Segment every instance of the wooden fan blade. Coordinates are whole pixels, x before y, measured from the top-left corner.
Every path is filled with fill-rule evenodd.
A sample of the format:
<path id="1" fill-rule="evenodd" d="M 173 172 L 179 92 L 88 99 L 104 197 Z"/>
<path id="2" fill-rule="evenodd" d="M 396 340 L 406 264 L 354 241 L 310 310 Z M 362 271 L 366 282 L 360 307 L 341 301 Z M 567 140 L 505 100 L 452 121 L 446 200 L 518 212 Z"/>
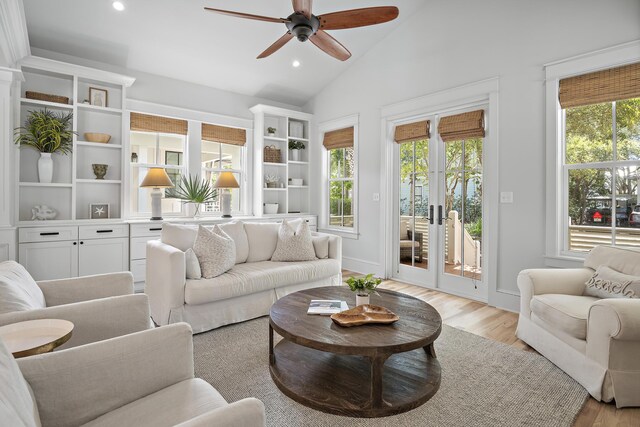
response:
<path id="1" fill-rule="evenodd" d="M 346 29 L 374 25 L 390 21 L 398 17 L 399 11 L 397 7 L 391 6 L 385 6 L 383 7 L 375 7 L 356 9 L 324 14 L 318 17 L 320 21 L 320 29 L 327 30 Z"/>
<path id="2" fill-rule="evenodd" d="M 312 35 L 309 39 L 312 43 L 331 56 L 342 61 L 344 61 L 351 57 L 351 53 L 340 43 L 335 39 L 327 33 L 321 30 L 317 30 L 316 34 Z"/>
<path id="3" fill-rule="evenodd" d="M 292 1 L 294 12 L 303 14 L 305 16 L 309 19 L 311 19 L 312 13 L 311 14 L 312 6 L 312 0 L 292 0 Z"/>
<path id="4" fill-rule="evenodd" d="M 259 59 L 267 57 L 274 53 L 282 47 L 294 37 L 290 32 L 287 32 L 257 57 Z"/>
<path id="5" fill-rule="evenodd" d="M 248 19 L 268 22 L 281 23 L 286 23 L 290 21 L 288 19 L 280 18 L 275 18 L 256 15 L 224 10 L 206 7 L 204 9 L 215 13 L 237 17 Z"/>

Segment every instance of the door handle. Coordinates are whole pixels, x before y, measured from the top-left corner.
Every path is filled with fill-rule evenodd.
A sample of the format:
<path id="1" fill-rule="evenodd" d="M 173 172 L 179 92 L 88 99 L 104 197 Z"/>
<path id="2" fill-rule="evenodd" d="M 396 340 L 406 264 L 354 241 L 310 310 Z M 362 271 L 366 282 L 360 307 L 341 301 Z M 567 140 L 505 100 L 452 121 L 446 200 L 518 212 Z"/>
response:
<path id="1" fill-rule="evenodd" d="M 430 205 L 429 210 L 429 220 L 431 225 L 435 224 L 434 223 L 434 205 Z"/>
<path id="2" fill-rule="evenodd" d="M 442 205 L 438 205 L 438 225 L 442 225 L 443 223 L 443 218 L 442 213 L 443 215 L 443 210 Z"/>

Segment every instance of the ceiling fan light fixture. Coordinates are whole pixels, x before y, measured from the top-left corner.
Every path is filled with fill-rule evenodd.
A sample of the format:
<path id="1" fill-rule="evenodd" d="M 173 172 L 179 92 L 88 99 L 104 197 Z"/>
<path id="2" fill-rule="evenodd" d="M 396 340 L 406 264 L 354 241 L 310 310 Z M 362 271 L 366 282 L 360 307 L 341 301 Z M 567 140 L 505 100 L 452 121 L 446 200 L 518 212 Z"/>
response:
<path id="1" fill-rule="evenodd" d="M 125 7 L 125 5 L 120 1 L 114 1 L 112 4 L 113 8 L 118 11 L 124 11 Z"/>
<path id="2" fill-rule="evenodd" d="M 292 67 L 296 68 L 300 67 L 301 63 L 299 60 L 293 60 L 292 65 Z"/>

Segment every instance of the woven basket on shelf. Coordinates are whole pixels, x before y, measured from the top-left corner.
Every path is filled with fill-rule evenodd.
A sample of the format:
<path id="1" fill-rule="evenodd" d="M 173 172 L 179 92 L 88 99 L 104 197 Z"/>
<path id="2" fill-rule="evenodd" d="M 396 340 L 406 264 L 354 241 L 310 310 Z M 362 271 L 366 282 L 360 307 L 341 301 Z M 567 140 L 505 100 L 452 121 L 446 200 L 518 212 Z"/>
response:
<path id="1" fill-rule="evenodd" d="M 264 149 L 264 162 L 269 163 L 281 163 L 281 150 L 277 148 L 276 148 L 275 144 L 270 146 L 265 146 Z"/>
<path id="2" fill-rule="evenodd" d="M 67 97 L 61 96 L 42 93 L 31 91 L 26 91 L 25 96 L 26 98 L 31 99 L 64 104 L 69 104 L 69 98 Z"/>

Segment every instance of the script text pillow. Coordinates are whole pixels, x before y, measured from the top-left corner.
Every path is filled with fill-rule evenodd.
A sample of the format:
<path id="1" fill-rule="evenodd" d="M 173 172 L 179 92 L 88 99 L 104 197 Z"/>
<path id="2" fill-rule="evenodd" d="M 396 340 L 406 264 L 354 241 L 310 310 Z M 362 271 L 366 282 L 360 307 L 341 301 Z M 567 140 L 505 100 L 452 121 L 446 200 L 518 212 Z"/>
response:
<path id="1" fill-rule="evenodd" d="M 305 221 L 302 221 L 295 231 L 287 221 L 283 220 L 278 232 L 278 239 L 276 248 L 271 260 L 274 261 L 307 261 L 316 259 L 316 256 L 309 227 Z"/>
<path id="2" fill-rule="evenodd" d="M 0 263 L 0 314 L 17 311 L 23 311 L 37 309 L 46 307 L 44 295 L 32 277 L 23 266 L 13 260 Z"/>
<path id="3" fill-rule="evenodd" d="M 186 279 L 201 279 L 202 275 L 200 265 L 197 257 L 195 253 L 191 247 L 185 251 Z"/>
<path id="4" fill-rule="evenodd" d="M 627 275 L 614 270 L 606 266 L 599 266 L 593 276 L 586 282 L 585 295 L 601 298 L 640 298 L 640 277 Z"/>
<path id="5" fill-rule="evenodd" d="M 235 244 L 233 240 L 216 225 L 211 231 L 202 226 L 199 226 L 197 235 L 193 246 L 193 250 L 197 256 L 201 269 L 202 277 L 207 279 L 219 276 L 232 268 L 235 264 L 236 255 L 235 254 Z"/>

